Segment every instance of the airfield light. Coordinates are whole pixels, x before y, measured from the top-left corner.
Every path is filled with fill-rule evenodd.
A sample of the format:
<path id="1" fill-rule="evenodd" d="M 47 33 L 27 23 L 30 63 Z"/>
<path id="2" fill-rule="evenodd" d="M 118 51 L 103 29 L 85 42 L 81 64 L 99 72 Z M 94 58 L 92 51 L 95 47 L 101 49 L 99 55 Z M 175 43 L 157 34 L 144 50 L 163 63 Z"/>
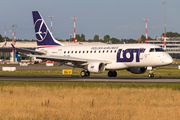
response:
<path id="1" fill-rule="evenodd" d="M 13 29 L 8 32 L 12 32 L 12 41 L 14 38 L 14 30 Z"/>
<path id="2" fill-rule="evenodd" d="M 145 20 L 146 20 L 146 45 L 147 43 L 147 20 L 150 20 L 146 18 L 142 19 Z"/>
<path id="3" fill-rule="evenodd" d="M 48 17 L 51 18 L 51 34 L 52 32 L 52 18 L 53 18 L 55 17 L 51 15 L 51 16 Z"/>
<path id="4" fill-rule="evenodd" d="M 163 2 L 164 6 L 164 49 L 166 52 L 166 6 L 167 2 Z"/>
<path id="5" fill-rule="evenodd" d="M 75 19 L 78 19 L 74 17 L 75 18 L 70 18 L 73 19 L 74 19 L 74 44 L 75 42 Z"/>

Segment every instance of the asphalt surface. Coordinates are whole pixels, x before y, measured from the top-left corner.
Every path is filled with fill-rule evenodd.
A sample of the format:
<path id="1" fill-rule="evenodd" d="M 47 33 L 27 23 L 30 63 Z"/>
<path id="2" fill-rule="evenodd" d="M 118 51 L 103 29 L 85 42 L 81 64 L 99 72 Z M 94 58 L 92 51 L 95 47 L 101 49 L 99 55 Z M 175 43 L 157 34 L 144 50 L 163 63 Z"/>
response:
<path id="1" fill-rule="evenodd" d="M 32 81 L 47 82 L 100 82 L 117 83 L 180 83 L 180 77 L 156 77 L 152 78 L 144 77 L 116 77 L 100 76 L 99 77 L 95 76 L 86 77 L 74 76 L 54 76 L 36 75 L 0 75 L 0 81 L 29 81 L 34 82 Z M 70 69 L 71 67 L 64 66 L 58 67 L 60 66 L 16 66 L 16 69 Z M 178 68 L 178 65 L 170 65 L 169 68 Z M 1 70 L 3 66 L 0 66 L 0 68 Z"/>
<path id="2" fill-rule="evenodd" d="M 49 76 L 31 75 L 1 75 L 0 77 L 0 81 L 20 81 L 41 82 L 98 82 L 115 83 L 180 83 L 180 77 L 164 77 L 160 78 L 156 77 L 152 78 L 144 77 L 117 77 L 113 78 L 112 76 L 111 78 L 104 76 L 106 77 L 100 77 L 92 76 L 88 77 L 72 76 Z"/>

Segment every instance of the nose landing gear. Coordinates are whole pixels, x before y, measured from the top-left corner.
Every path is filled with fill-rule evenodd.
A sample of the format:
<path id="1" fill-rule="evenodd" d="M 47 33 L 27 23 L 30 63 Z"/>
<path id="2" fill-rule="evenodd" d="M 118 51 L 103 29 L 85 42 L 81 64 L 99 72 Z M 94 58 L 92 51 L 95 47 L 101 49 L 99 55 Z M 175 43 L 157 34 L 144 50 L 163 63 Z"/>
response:
<path id="1" fill-rule="evenodd" d="M 154 76 L 153 71 L 152 72 L 153 68 L 151 67 L 147 67 L 147 68 L 149 71 L 148 77 L 151 78 L 155 77 Z"/>
<path id="2" fill-rule="evenodd" d="M 149 78 L 153 78 L 154 76 L 154 74 L 153 73 L 149 73 L 148 76 Z"/>

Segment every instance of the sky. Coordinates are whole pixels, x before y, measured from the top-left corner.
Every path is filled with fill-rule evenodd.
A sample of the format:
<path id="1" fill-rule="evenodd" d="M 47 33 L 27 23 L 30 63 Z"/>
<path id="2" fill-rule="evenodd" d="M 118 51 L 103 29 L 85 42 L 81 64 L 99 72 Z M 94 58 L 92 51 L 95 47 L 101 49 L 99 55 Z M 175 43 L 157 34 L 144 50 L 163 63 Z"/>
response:
<path id="1" fill-rule="evenodd" d="M 12 33 L 8 31 L 13 30 L 12 25 L 15 24 L 17 25 L 16 31 L 17 39 L 30 39 L 28 40 L 36 39 L 35 34 L 32 15 L 32 11 L 39 11 L 50 29 L 51 24 L 51 20 L 48 16 L 54 15 L 53 22 L 53 30 L 52 32 L 54 37 L 60 39 L 70 39 L 70 33 L 74 34 L 74 22 L 71 18 L 75 16 L 77 18 L 76 23 L 76 34 L 84 34 L 86 40 L 93 39 L 95 35 L 99 35 L 99 39 L 103 39 L 104 35 L 109 35 L 112 37 L 119 39 L 137 39 L 146 34 L 146 22 L 142 19 L 147 17 L 149 19 L 147 24 L 148 28 L 147 27 L 148 36 L 154 38 L 161 35 L 164 31 L 164 7 L 163 2 L 167 2 L 166 9 L 166 25 L 167 23 L 166 31 L 169 32 L 171 31 L 180 33 L 180 13 L 179 15 L 180 7 L 180 0 L 122 0 L 0 0 L 0 17 L 1 15 L 0 24 L 0 34 L 4 37 L 4 31 L 3 27 L 8 27 L 7 33 L 7 37 L 12 38 Z"/>

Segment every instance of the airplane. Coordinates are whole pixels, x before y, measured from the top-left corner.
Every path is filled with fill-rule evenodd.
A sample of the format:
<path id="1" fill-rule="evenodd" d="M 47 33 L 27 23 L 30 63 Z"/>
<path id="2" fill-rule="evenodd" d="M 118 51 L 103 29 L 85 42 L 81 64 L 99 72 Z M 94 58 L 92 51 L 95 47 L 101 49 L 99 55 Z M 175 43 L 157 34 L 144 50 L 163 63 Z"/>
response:
<path id="1" fill-rule="evenodd" d="M 116 77 L 117 75 L 116 70 L 121 70 L 125 69 L 130 72 L 136 74 L 142 74 L 146 72 L 148 67 L 150 71 L 148 77 L 153 78 L 154 76 L 152 70 L 157 67 L 164 66 L 172 64 L 173 60 L 172 57 L 159 46 L 151 44 L 118 44 L 84 45 L 72 45 L 66 46 L 54 39 L 54 38 L 41 15 L 38 11 L 32 11 L 35 33 L 37 41 L 37 48 L 34 54 L 27 54 L 27 56 L 34 57 L 40 59 L 44 62 L 48 60 L 53 61 L 59 63 L 59 66 L 64 65 L 70 66 L 74 68 L 81 68 L 83 69 L 80 74 L 83 77 L 89 77 L 91 73 L 101 73 L 105 71 L 105 70 L 109 70 L 108 75 L 110 77 Z"/>

